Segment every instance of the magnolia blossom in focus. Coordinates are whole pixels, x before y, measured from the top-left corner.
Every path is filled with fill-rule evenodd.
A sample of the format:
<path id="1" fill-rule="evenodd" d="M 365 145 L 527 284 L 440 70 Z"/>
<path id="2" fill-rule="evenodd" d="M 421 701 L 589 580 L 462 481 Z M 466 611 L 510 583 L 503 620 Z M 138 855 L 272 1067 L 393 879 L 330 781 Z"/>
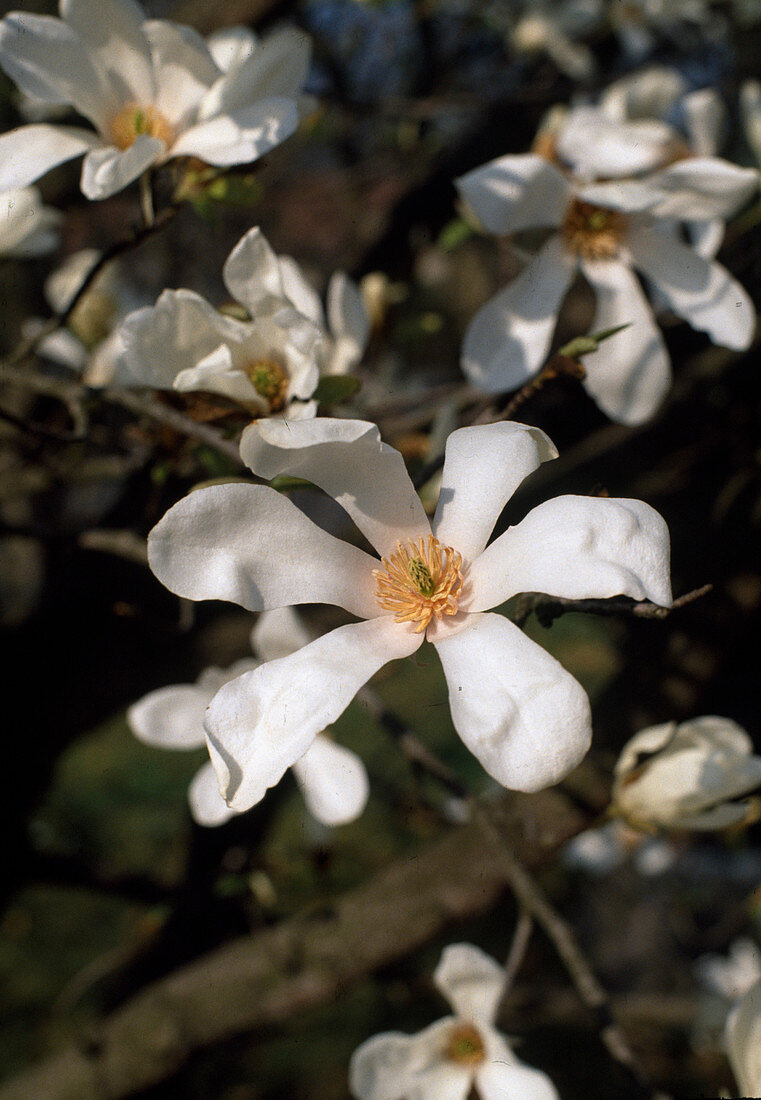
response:
<path id="1" fill-rule="evenodd" d="M 761 785 L 761 757 L 753 754 L 753 744 L 747 733 L 731 719 L 706 715 L 678 725 L 672 722 L 647 728 L 639 732 L 626 744 L 615 767 L 612 808 L 631 824 L 641 828 L 671 828 L 695 830 L 721 829 L 746 821 L 751 807 L 747 801 L 737 801 Z"/>
<path id="2" fill-rule="evenodd" d="M 254 161 L 294 132 L 299 120 L 299 92 L 308 70 L 310 47 L 306 36 L 292 28 L 280 31 L 254 46 L 246 56 L 224 54 L 228 68 L 220 67 L 205 40 L 189 27 L 158 20 L 146 20 L 142 8 L 132 0 L 60 0 L 61 19 L 19 12 L 8 14 L 0 24 L 0 64 L 22 92 L 37 100 L 69 105 L 90 122 L 97 132 L 74 126 L 41 123 L 24 126 L 0 136 L 0 188 L 18 187 L 31 183 L 58 165 L 85 153 L 81 183 L 83 193 L 90 199 L 102 199 L 122 189 L 148 169 L 175 157 L 194 157 L 219 168 Z"/>
<path id="3" fill-rule="evenodd" d="M 558 1094 L 547 1074 L 519 1062 L 506 1038 L 493 1026 L 504 988 L 505 971 L 489 956 L 473 945 L 462 943 L 446 947 L 433 977 L 438 989 L 454 1012 L 415 1035 L 393 1032 L 378 1034 L 361 1045 L 353 1054 L 350 1065 L 350 1087 L 354 1096 L 361 1100 L 465 1100 L 475 1086 L 481 1100 L 558 1100 Z"/>
<path id="4" fill-rule="evenodd" d="M 191 599 L 226 599 L 253 610 L 310 602 L 339 605 L 362 620 L 336 629 L 282 660 L 270 662 L 224 686 L 211 703 L 206 722 L 211 756 L 227 801 L 238 811 L 254 804 L 308 748 L 316 734 L 339 716 L 362 685 L 388 661 L 413 655 L 427 638 L 435 646 L 447 680 L 453 726 L 490 775 L 506 787 L 533 791 L 556 782 L 581 760 L 591 740 L 590 705 L 582 688 L 559 664 L 506 617 L 483 613 L 520 592 L 542 592 L 571 598 L 627 596 L 670 603 L 668 531 L 662 517 L 641 501 L 567 496 L 545 502 L 486 547 L 494 525 L 520 482 L 557 451 L 541 430 L 503 422 L 457 430 L 448 437 L 438 508 L 431 524 L 397 451 L 381 442 L 376 425 L 360 421 L 323 418 L 303 421 L 259 420 L 243 431 L 241 458 L 262 479 L 288 474 L 314 483 L 337 499 L 375 550 L 377 557 L 321 530 L 280 493 L 260 485 L 226 484 L 198 489 L 173 507 L 149 536 L 149 560 L 154 573 L 171 591 Z"/>
<path id="5" fill-rule="evenodd" d="M 243 659 L 227 669 L 209 668 L 202 673 L 196 683 L 164 687 L 151 692 L 128 709 L 127 720 L 134 735 L 147 744 L 170 749 L 195 749 L 206 745 L 203 722 L 207 706 L 220 687 L 243 673 L 259 666 L 259 659 Z M 369 791 L 366 770 L 357 755 L 322 734 L 318 734 L 310 748 L 293 766 L 294 775 L 312 815 L 323 824 L 333 826 L 354 820 L 365 808 Z M 292 608 L 282 608 L 262 614 L 251 634 L 252 650 L 262 662 L 289 655 L 309 642 L 309 636 Z M 192 815 L 200 825 L 219 826 L 235 815 L 222 798 L 212 764 L 207 761 L 193 779 L 188 794 Z"/>
<path id="6" fill-rule="evenodd" d="M 726 219 L 752 196 L 758 185 L 758 173 L 713 157 L 697 157 L 677 162 L 641 178 L 587 182 L 571 177 L 536 153 L 501 157 L 456 180 L 461 195 L 487 233 L 512 234 L 535 227 L 556 230 L 520 274 L 480 309 L 466 330 L 461 365 L 472 384 L 489 393 L 519 388 L 545 362 L 564 297 L 578 273 L 584 276 L 594 292 L 597 304 L 590 331 L 599 331 L 629 323 L 627 331 L 605 342 L 584 359 L 586 391 L 612 419 L 634 425 L 654 414 L 670 386 L 671 368 L 665 344 L 633 267 L 658 291 L 659 300 L 717 343 L 739 351 L 749 346 L 755 330 L 755 310 L 746 292 L 721 265 L 690 247 L 679 235 L 680 223 Z"/>
<path id="7" fill-rule="evenodd" d="M 60 212 L 43 204 L 41 196 L 36 188 L 26 187 L 0 192 L 0 255 L 17 258 L 31 258 L 53 251 L 58 243 L 58 229 L 61 219 Z"/>
<path id="8" fill-rule="evenodd" d="M 741 1002 L 730 1013 L 727 1019 L 725 1031 L 725 1043 L 731 1067 L 738 1084 L 740 1095 L 744 1097 L 761 1097 L 761 980 L 748 991 Z"/>
<path id="9" fill-rule="evenodd" d="M 242 406 L 256 417 L 281 412 L 291 418 L 314 415 L 316 404 L 307 401 L 317 386 L 323 334 L 317 326 L 281 297 L 266 296 L 261 279 L 261 234 L 253 229 L 236 245 L 224 265 L 223 278 L 228 291 L 253 319 L 244 321 L 218 311 L 197 293 L 184 289 L 163 291 L 155 306 L 131 312 L 117 331 L 122 350 L 114 361 L 111 381 L 119 385 L 171 389 L 184 393 L 199 391 L 220 395 Z"/>

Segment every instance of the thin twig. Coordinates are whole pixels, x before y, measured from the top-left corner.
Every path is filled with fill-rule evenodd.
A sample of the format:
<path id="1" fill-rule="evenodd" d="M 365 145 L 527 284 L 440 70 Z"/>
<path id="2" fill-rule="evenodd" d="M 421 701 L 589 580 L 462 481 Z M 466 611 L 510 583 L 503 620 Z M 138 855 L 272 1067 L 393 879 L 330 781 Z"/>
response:
<path id="1" fill-rule="evenodd" d="M 504 968 L 504 982 L 502 994 L 495 1016 L 498 1019 L 509 996 L 515 979 L 524 959 L 530 940 L 534 925 L 533 917 L 525 908 L 521 908 Z"/>
<path id="2" fill-rule="evenodd" d="M 549 596 L 537 593 L 525 593 L 518 597 L 514 611 L 510 618 L 518 625 L 523 625 L 531 613 L 535 613 L 540 623 L 545 626 L 551 625 L 554 619 L 565 613 L 572 612 L 582 612 L 602 615 L 629 614 L 635 617 L 659 620 L 667 618 L 673 611 L 678 610 L 699 599 L 712 591 L 713 585 L 709 583 L 691 591 L 677 598 L 668 606 L 661 606 L 648 600 L 634 601 L 627 597 L 576 599 Z"/>

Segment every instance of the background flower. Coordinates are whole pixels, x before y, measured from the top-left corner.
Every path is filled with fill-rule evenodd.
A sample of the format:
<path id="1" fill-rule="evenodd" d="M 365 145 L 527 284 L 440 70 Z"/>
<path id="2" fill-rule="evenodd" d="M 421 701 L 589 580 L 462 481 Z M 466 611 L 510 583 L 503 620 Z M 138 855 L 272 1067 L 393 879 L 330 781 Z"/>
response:
<path id="1" fill-rule="evenodd" d="M 60 212 L 43 204 L 39 191 L 31 186 L 0 192 L 0 254 L 17 258 L 31 258 L 53 251 L 58 245 L 58 228 L 62 219 Z"/>
<path id="2" fill-rule="evenodd" d="M 761 1095 L 761 981 L 750 989 L 741 1002 L 729 1015 L 726 1025 L 725 1038 L 728 1055 L 733 1072 L 737 1081 L 741 1096 L 750 1097 Z"/>

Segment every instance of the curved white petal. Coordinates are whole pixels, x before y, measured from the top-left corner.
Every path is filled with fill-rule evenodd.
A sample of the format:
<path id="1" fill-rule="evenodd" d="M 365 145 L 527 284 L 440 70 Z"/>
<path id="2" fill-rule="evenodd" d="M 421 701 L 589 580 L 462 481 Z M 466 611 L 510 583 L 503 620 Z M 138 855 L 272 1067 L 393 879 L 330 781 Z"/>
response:
<path id="1" fill-rule="evenodd" d="M 215 827 L 223 824 L 236 815 L 236 811 L 230 809 L 221 794 L 216 773 L 212 764 L 209 760 L 201 767 L 192 780 L 188 790 L 188 801 L 192 817 L 197 824 L 206 827 Z"/>
<path id="2" fill-rule="evenodd" d="M 451 433 L 447 440 L 440 493 L 432 528 L 439 541 L 462 554 L 465 562 L 473 562 L 483 550 L 504 507 L 522 481 L 543 462 L 557 457 L 557 450 L 541 429 L 510 422 L 500 423 L 462 428 Z"/>
<path id="3" fill-rule="evenodd" d="M 576 259 L 564 249 L 558 236 L 553 236 L 520 274 L 481 308 L 470 323 L 464 338 L 461 362 L 462 370 L 475 387 L 490 394 L 518 388 L 540 367 L 547 355 L 561 304 L 576 269 Z"/>
<path id="4" fill-rule="evenodd" d="M 384 617 L 340 627 L 286 657 L 270 661 L 224 686 L 213 699 L 206 716 L 207 740 L 210 754 L 228 804 L 239 812 L 255 804 L 309 748 L 318 734 L 339 717 L 361 686 L 388 661 L 410 655 L 421 645 L 422 637 Z"/>
<path id="5" fill-rule="evenodd" d="M 585 378 L 584 387 L 602 410 L 615 421 L 632 425 L 642 423 L 654 415 L 668 392 L 672 377 L 670 359 L 660 330 L 654 320 L 652 310 L 635 275 L 622 262 L 584 260 L 582 270 L 595 291 L 596 303 L 592 331 L 600 332 L 625 323 L 631 327 L 602 342 L 596 351 L 584 357 Z"/>
<path id="6" fill-rule="evenodd" d="M 687 82 L 680 72 L 667 66 L 653 65 L 615 81 L 607 87 L 600 97 L 600 105 L 610 118 L 622 121 L 629 119 L 657 119 L 665 117 L 687 90 Z"/>
<path id="7" fill-rule="evenodd" d="M 725 109 L 720 96 L 714 88 L 704 88 L 690 93 L 682 99 L 682 108 L 685 115 L 687 132 L 692 152 L 698 156 L 714 156 L 719 146 L 721 130 L 725 115 Z"/>
<path id="8" fill-rule="evenodd" d="M 53 17 L 13 12 L 0 21 L 0 63 L 10 78 L 16 82 L 20 89 L 36 98 L 70 104 L 104 133 L 109 119 L 121 106 L 121 101 L 96 67 L 86 45 L 66 23 Z"/>
<path id="9" fill-rule="evenodd" d="M 533 154 L 503 156 L 480 167 L 455 180 L 455 184 L 461 196 L 476 215 L 487 232 L 500 235 L 535 227 L 554 227 L 560 224 L 570 193 L 569 185 L 560 171 L 542 157 Z"/>
<path id="10" fill-rule="evenodd" d="M 103 76 L 104 83 L 124 102 L 151 103 L 155 92 L 150 51 L 141 27 L 146 16 L 140 6 L 133 0 L 60 0 L 60 15 L 79 36 L 93 64 Z"/>
<path id="11" fill-rule="evenodd" d="M 214 693 L 193 684 L 184 684 L 164 687 L 151 692 L 129 707 L 127 711 L 127 721 L 133 734 L 141 741 L 159 747 L 170 749 L 190 749 L 205 745 L 205 733 L 203 725 L 204 712 Z"/>
<path id="12" fill-rule="evenodd" d="M 369 339 L 370 322 L 361 292 L 355 282 L 343 272 L 337 272 L 331 278 L 327 291 L 326 304 L 328 324 L 334 339 L 342 336 L 349 337 L 355 342 L 360 359 Z"/>
<path id="13" fill-rule="evenodd" d="M 14 129 L 0 136 L 0 191 L 24 187 L 38 179 L 54 168 L 102 144 L 97 135 L 81 129 L 43 124 L 34 124 Z"/>
<path id="14" fill-rule="evenodd" d="M 362 814 L 369 796 L 369 780 L 363 763 L 355 753 L 319 733 L 307 752 L 293 764 L 294 774 L 303 794 L 309 813 L 324 825 L 335 826 L 351 822 Z"/>
<path id="15" fill-rule="evenodd" d="M 721 218 L 701 221 L 694 221 L 687 223 L 686 227 L 689 240 L 693 249 L 701 256 L 708 260 L 715 257 L 723 242 L 725 234 L 725 224 Z"/>
<path id="16" fill-rule="evenodd" d="M 372 570 L 378 563 L 364 552 L 322 531 L 285 497 L 267 487 L 244 484 L 224 484 L 198 489 L 173 506 L 148 536 L 149 563 L 157 578 L 172 591 L 191 600 L 220 599 L 236 603 L 253 611 L 307 602 L 333 603 L 366 619 L 381 614 L 375 597 Z"/>
<path id="17" fill-rule="evenodd" d="M 39 191 L 31 186 L 0 192 L 0 253 L 7 256 L 29 257 L 43 254 L 56 246 L 57 238 L 56 228 L 63 218 L 60 212 L 44 205 Z"/>
<path id="18" fill-rule="evenodd" d="M 286 656 L 307 644 L 312 639 L 299 615 L 293 607 L 286 606 L 263 612 L 259 617 L 251 633 L 252 649 L 264 662 Z"/>
<path id="19" fill-rule="evenodd" d="M 147 168 L 161 160 L 165 152 L 165 145 L 160 139 L 145 134 L 139 134 L 131 147 L 123 151 L 113 146 L 93 150 L 86 155 L 82 167 L 81 188 L 84 195 L 91 200 L 100 200 L 111 196 L 137 179 Z"/>
<path id="20" fill-rule="evenodd" d="M 207 37 L 206 44 L 216 65 L 222 72 L 226 72 L 238 66 L 243 62 L 253 53 L 258 41 L 258 36 L 250 28 L 240 25 L 235 25 L 221 28 Z"/>
<path id="21" fill-rule="evenodd" d="M 490 956 L 476 946 L 466 943 L 457 943 L 445 948 L 433 976 L 434 983 L 453 1009 L 455 1015 L 471 1021 L 493 1022 L 501 998 L 504 991 L 505 977 L 504 969 Z"/>
<path id="22" fill-rule="evenodd" d="M 444 1053 L 449 1035 L 458 1023 L 454 1018 L 443 1018 L 415 1035 L 409 1036 L 396 1032 L 380 1033 L 362 1044 L 354 1053 L 351 1059 L 349 1077 L 352 1094 L 360 1100 L 466 1100 L 473 1081 L 473 1070 L 444 1059 Z"/>
<path id="23" fill-rule="evenodd" d="M 322 331 L 325 329 L 325 316 L 320 297 L 305 277 L 299 266 L 293 258 L 288 256 L 279 256 L 278 261 L 281 281 L 285 295 L 294 308 Z"/>
<path id="24" fill-rule="evenodd" d="M 161 116 L 172 126 L 177 126 L 194 115 L 200 100 L 216 78 L 217 69 L 202 37 L 189 27 L 158 20 L 151 20 L 143 23 L 143 32 L 150 47 L 155 83 L 155 105 Z"/>
<path id="25" fill-rule="evenodd" d="M 282 283 L 278 259 L 259 227 L 253 227 L 238 242 L 226 260 L 223 270 L 223 279 L 228 292 L 255 317 L 258 313 L 271 312 L 284 304 L 285 294 Z"/>
<path id="26" fill-rule="evenodd" d="M 291 26 L 279 30 L 258 41 L 253 51 L 247 56 L 228 68 L 205 97 L 199 109 L 199 119 L 209 119 L 220 114 L 231 114 L 248 107 L 261 99 L 275 97 L 296 98 L 306 80 L 311 56 L 311 38 L 303 32 Z"/>
<path id="27" fill-rule="evenodd" d="M 652 507 L 638 500 L 576 496 L 562 496 L 544 502 L 493 542 L 471 567 L 471 610 L 478 611 L 493 607 L 519 592 L 537 592 L 568 599 L 606 598 L 621 594 L 667 607 L 672 602 L 669 574 L 669 533 L 665 521 Z"/>
<path id="28" fill-rule="evenodd" d="M 295 131 L 299 120 L 297 106 L 294 100 L 273 97 L 262 101 L 233 115 L 221 115 L 193 126 L 181 133 L 169 150 L 170 157 L 185 156 L 197 157 L 209 164 L 220 167 L 252 162 L 286 139 Z"/>
<path id="29" fill-rule="evenodd" d="M 640 271 L 652 280 L 671 308 L 694 328 L 705 331 L 713 342 L 735 350 L 745 350 L 752 341 L 756 325 L 756 316 L 753 304 L 746 292 L 720 264 L 703 257 L 671 236 L 654 229 L 642 229 L 630 235 L 629 248 L 634 262 Z"/>
<path id="30" fill-rule="evenodd" d="M 634 175 L 661 166 L 672 151 L 676 135 L 670 125 L 652 118 L 637 120 L 613 120 L 599 107 L 582 106 L 571 110 L 566 123 L 557 136 L 557 150 L 561 158 L 581 176 L 589 178 L 611 178 Z"/>
<path id="31" fill-rule="evenodd" d="M 501 615 L 471 615 L 467 629 L 435 643 L 447 679 L 452 720 L 459 735 L 490 776 L 509 789 L 534 791 L 558 782 L 578 764 L 588 750 L 591 739 L 591 718 L 588 698 L 580 685 L 558 662 Z"/>
<path id="32" fill-rule="evenodd" d="M 540 1070 L 516 1062 L 512 1063 L 489 1061 L 477 1070 L 475 1081 L 479 1096 L 484 1100 L 561 1100 L 550 1078 Z"/>
<path id="33" fill-rule="evenodd" d="M 266 414 L 270 410 L 267 401 L 259 395 L 247 374 L 243 371 L 235 368 L 230 348 L 222 344 L 199 363 L 180 372 L 174 380 L 173 387 L 179 392 L 203 391 L 220 395 L 245 406 L 252 406 L 262 414 Z"/>
<path id="34" fill-rule="evenodd" d="M 752 987 L 739 1004 L 728 1016 L 725 1032 L 725 1039 L 729 1058 L 741 1095 L 749 1097 L 761 1094 L 761 981 Z"/>
<path id="35" fill-rule="evenodd" d="M 334 498 L 348 513 L 359 528 L 381 555 L 394 552 L 397 542 L 430 534 L 430 526 L 421 502 L 413 487 L 399 452 L 381 442 L 378 428 L 370 422 L 329 418 L 316 418 L 291 424 L 272 420 L 258 421 L 246 428 L 241 439 L 241 458 L 257 475 L 269 479 L 284 473 L 303 478 L 317 485 Z"/>

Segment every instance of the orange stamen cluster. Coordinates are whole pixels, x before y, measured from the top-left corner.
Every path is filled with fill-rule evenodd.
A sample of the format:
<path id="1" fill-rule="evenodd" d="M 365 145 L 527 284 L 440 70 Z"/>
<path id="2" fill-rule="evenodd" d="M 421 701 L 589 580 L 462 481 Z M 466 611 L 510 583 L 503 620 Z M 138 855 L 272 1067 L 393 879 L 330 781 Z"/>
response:
<path id="1" fill-rule="evenodd" d="M 482 1062 L 485 1057 L 485 1047 L 482 1037 L 477 1029 L 471 1023 L 462 1023 L 454 1027 L 448 1036 L 445 1051 L 445 1057 L 450 1061 L 460 1065 L 472 1067 Z"/>
<path id="2" fill-rule="evenodd" d="M 267 401 L 271 412 L 279 411 L 285 406 L 289 382 L 289 378 L 284 368 L 275 359 L 262 359 L 254 361 L 245 367 L 245 372 L 257 393 Z"/>
<path id="3" fill-rule="evenodd" d="M 376 596 L 381 607 L 395 614 L 394 622 L 416 622 L 415 633 L 422 633 L 428 626 L 432 618 L 456 614 L 464 580 L 462 570 L 462 556 L 450 547 L 442 547 L 434 536 L 429 535 L 427 540 L 420 536 L 417 545 L 411 541 L 405 546 L 400 542 L 394 554 L 382 559 L 383 569 L 372 571 L 377 579 Z"/>
<path id="4" fill-rule="evenodd" d="M 624 215 L 617 211 L 601 208 L 574 198 L 567 211 L 561 229 L 561 234 L 565 244 L 570 250 L 587 259 L 610 259 L 616 256 L 627 229 L 627 221 Z"/>
<path id="5" fill-rule="evenodd" d="M 111 139 L 118 149 L 125 150 L 130 149 L 138 136 L 145 133 L 162 141 L 167 147 L 171 145 L 174 137 L 172 128 L 165 118 L 151 105 L 143 106 L 137 103 L 131 103 L 126 106 L 113 117 L 110 124 Z"/>

